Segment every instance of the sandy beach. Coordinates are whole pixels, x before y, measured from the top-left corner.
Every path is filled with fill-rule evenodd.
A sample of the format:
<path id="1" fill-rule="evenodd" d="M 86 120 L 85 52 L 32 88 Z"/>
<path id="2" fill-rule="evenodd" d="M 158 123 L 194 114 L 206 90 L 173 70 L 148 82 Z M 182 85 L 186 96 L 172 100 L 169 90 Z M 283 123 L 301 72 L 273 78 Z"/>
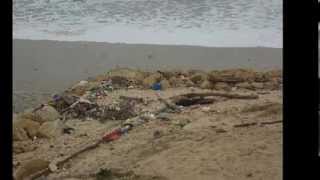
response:
<path id="1" fill-rule="evenodd" d="M 159 1 L 139 0 L 14 0 L 12 5 L 13 65 L 13 105 L 12 132 L 13 178 L 17 180 L 153 180 L 281 180 L 283 167 L 282 134 L 283 95 L 282 90 L 283 3 L 279 0 L 268 1 L 252 0 L 225 1 L 163 0 Z"/>
<path id="2" fill-rule="evenodd" d="M 138 68 L 146 70 L 163 69 L 201 69 L 205 70 L 214 69 L 243 68 L 253 68 L 259 70 L 278 68 L 282 68 L 282 48 L 238 47 L 233 48 L 189 46 L 165 45 L 125 44 L 118 44 L 91 42 L 73 42 L 59 41 L 37 40 L 23 40 L 13 39 L 13 78 L 14 100 L 14 110 L 17 112 L 26 108 L 39 103 L 48 94 L 59 92 L 80 80 L 103 73 L 115 67 L 129 67 Z M 29 98 L 34 96 L 42 98 Z M 20 99 L 25 96 L 24 100 Z"/>
<path id="3" fill-rule="evenodd" d="M 13 154 L 14 174 L 17 180 L 27 177 L 41 177 L 49 180 L 68 179 L 91 179 L 176 180 L 210 179 L 227 180 L 243 180 L 247 179 L 260 180 L 281 180 L 282 173 L 282 72 L 278 70 L 264 72 L 241 69 L 213 70 L 208 72 L 191 70 L 187 71 L 157 71 L 149 72 L 132 69 L 115 69 L 95 77 L 88 81 L 82 81 L 66 89 L 42 107 L 30 112 L 19 113 L 13 121 Z M 159 80 L 161 85 L 161 90 L 155 91 L 149 87 Z"/>

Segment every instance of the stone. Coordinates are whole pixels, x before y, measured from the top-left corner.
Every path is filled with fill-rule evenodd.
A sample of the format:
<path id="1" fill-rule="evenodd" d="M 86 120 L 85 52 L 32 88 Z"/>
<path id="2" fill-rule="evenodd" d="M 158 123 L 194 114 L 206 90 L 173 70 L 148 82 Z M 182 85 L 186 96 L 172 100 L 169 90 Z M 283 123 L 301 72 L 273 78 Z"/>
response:
<path id="1" fill-rule="evenodd" d="M 13 141 L 24 141 L 29 139 L 27 132 L 22 128 L 13 128 Z"/>
<path id="2" fill-rule="evenodd" d="M 14 141 L 13 144 L 13 153 L 17 154 L 22 153 L 29 152 L 35 150 L 37 147 L 32 144 L 31 140 L 26 140 L 28 141 Z"/>
<path id="3" fill-rule="evenodd" d="M 266 72 L 265 73 L 265 74 L 269 79 L 282 77 L 282 71 L 280 70 L 271 70 Z"/>
<path id="4" fill-rule="evenodd" d="M 222 70 L 220 71 L 214 70 L 216 71 L 211 71 L 208 75 L 208 80 L 212 82 L 252 82 L 255 80 L 256 74 L 257 73 L 252 70 L 248 69 L 230 69 L 226 70 Z"/>
<path id="5" fill-rule="evenodd" d="M 188 87 L 195 87 L 195 84 L 189 79 L 185 79 L 183 82 L 182 86 L 185 87 L 183 86 Z"/>
<path id="6" fill-rule="evenodd" d="M 173 87 L 177 87 L 178 81 L 179 83 L 178 78 L 174 77 L 171 77 L 169 80 L 170 83 Z M 182 81 L 181 80 L 181 82 L 182 82 Z"/>
<path id="7" fill-rule="evenodd" d="M 251 84 L 252 88 L 255 89 L 259 89 L 259 90 L 264 88 L 264 84 L 260 82 L 254 82 L 252 83 Z"/>
<path id="8" fill-rule="evenodd" d="M 33 121 L 40 122 L 42 121 L 41 117 L 38 115 L 34 113 L 33 114 L 31 109 L 29 110 L 28 110 L 20 114 L 19 113 L 15 119 L 17 120 L 20 119 L 29 119 Z"/>
<path id="9" fill-rule="evenodd" d="M 62 134 L 63 130 L 64 127 L 62 122 L 59 120 L 55 120 L 57 121 L 49 121 L 42 124 L 39 129 L 37 133 L 37 137 L 44 138 L 53 138 L 58 136 Z"/>
<path id="10" fill-rule="evenodd" d="M 15 179 L 18 180 L 22 180 L 28 177 L 33 174 L 42 170 L 43 170 L 48 167 L 49 163 L 50 162 L 45 160 L 39 159 L 34 159 L 22 164 L 21 165 L 17 170 L 15 174 Z"/>
<path id="11" fill-rule="evenodd" d="M 30 119 L 23 118 L 19 118 L 13 122 L 13 140 L 16 141 L 22 141 L 26 140 L 31 139 L 37 135 L 37 132 L 40 127 L 40 123 L 37 122 Z"/>
<path id="12" fill-rule="evenodd" d="M 201 85 L 199 84 L 202 84 L 206 79 L 207 81 L 207 74 L 203 73 L 195 73 L 195 74 L 191 76 L 190 80 L 195 84 Z"/>
<path id="13" fill-rule="evenodd" d="M 116 68 L 111 70 L 107 73 L 107 75 L 108 77 L 117 76 L 123 77 L 127 79 L 132 79 L 142 81 L 145 77 L 145 73 L 139 70 L 127 68 Z"/>
<path id="14" fill-rule="evenodd" d="M 271 82 L 267 82 L 263 83 L 263 88 L 267 90 L 275 90 L 280 89 L 280 84 L 275 82 L 269 81 Z"/>
<path id="15" fill-rule="evenodd" d="M 200 88 L 205 89 L 212 89 L 213 87 L 213 85 L 210 81 L 206 80 L 201 83 Z"/>
<path id="16" fill-rule="evenodd" d="M 78 96 L 83 96 L 86 92 L 98 87 L 99 87 L 100 83 L 96 81 L 91 82 L 85 81 L 80 81 L 80 82 L 69 89 L 66 91 L 70 94 Z"/>
<path id="17" fill-rule="evenodd" d="M 191 122 L 191 120 L 183 118 L 181 119 L 176 119 L 172 121 L 172 124 L 181 128 L 185 127 L 185 126 Z"/>
<path id="18" fill-rule="evenodd" d="M 162 75 L 159 73 L 154 73 L 144 79 L 143 81 L 143 85 L 147 88 L 151 87 L 154 83 L 159 82 L 161 81 Z"/>
<path id="19" fill-rule="evenodd" d="M 160 81 L 162 91 L 163 90 L 165 90 L 171 87 L 170 82 L 168 80 L 164 79 Z"/>
<path id="20" fill-rule="evenodd" d="M 156 116 L 157 118 L 158 119 L 166 121 L 169 121 L 170 120 L 169 116 L 170 118 L 170 114 L 168 113 L 163 112 L 161 113 L 160 113 Z"/>
<path id="21" fill-rule="evenodd" d="M 170 78 L 175 76 L 175 73 L 171 71 L 168 70 L 164 71 L 157 71 L 162 74 L 162 76 L 166 79 L 170 79 Z"/>
<path id="22" fill-rule="evenodd" d="M 250 89 L 251 88 L 251 84 L 247 82 L 240 82 L 242 83 L 238 83 L 235 85 L 237 88 L 244 89 Z"/>
<path id="23" fill-rule="evenodd" d="M 232 88 L 229 84 L 222 82 L 217 82 L 219 83 L 215 83 L 214 88 L 216 90 L 218 90 L 231 91 L 231 87 Z"/>
<path id="24" fill-rule="evenodd" d="M 54 121 L 60 118 L 60 114 L 56 110 L 54 107 L 47 105 L 44 106 L 44 107 L 38 110 L 34 113 L 35 115 L 41 117 L 35 121 L 37 121 L 41 123 L 50 121 Z"/>
<path id="25" fill-rule="evenodd" d="M 256 82 L 267 82 L 268 80 L 268 79 L 267 75 L 263 72 L 257 72 L 254 80 Z"/>
<path id="26" fill-rule="evenodd" d="M 104 75 L 99 75 L 95 77 L 94 77 L 92 81 L 99 82 L 103 81 L 107 79 L 107 76 L 103 74 Z"/>
<path id="27" fill-rule="evenodd" d="M 188 75 L 188 76 L 192 76 L 199 73 L 201 74 L 202 73 L 206 74 L 206 72 L 202 70 L 195 69 L 191 69 L 187 71 Z"/>

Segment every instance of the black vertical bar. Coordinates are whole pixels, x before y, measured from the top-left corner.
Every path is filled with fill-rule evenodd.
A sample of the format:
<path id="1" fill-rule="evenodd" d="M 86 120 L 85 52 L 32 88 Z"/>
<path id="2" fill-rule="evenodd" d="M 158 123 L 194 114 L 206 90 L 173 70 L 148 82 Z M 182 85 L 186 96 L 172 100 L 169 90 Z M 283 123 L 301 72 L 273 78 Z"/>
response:
<path id="1" fill-rule="evenodd" d="M 0 89 L 0 151 L 0 163 L 1 167 L 0 178 L 2 180 L 8 180 L 12 179 L 12 133 L 11 134 L 12 128 L 12 1 L 8 0 L 2 2 L 2 6 L 4 7 L 1 12 L 1 19 L 2 17 L 1 26 L 1 36 L 2 34 L 1 43 L 1 54 Z"/>
<path id="2" fill-rule="evenodd" d="M 317 7 L 318 3 L 317 0 L 310 1 L 284 0 L 284 28 L 283 58 L 284 86 L 283 90 L 284 98 L 284 118 L 283 141 L 283 166 L 284 170 L 283 173 L 284 179 L 317 179 L 316 176 L 319 176 L 314 165 L 318 154 L 318 142 L 317 138 L 318 118 L 318 97 L 319 93 L 318 80 L 318 44 Z"/>

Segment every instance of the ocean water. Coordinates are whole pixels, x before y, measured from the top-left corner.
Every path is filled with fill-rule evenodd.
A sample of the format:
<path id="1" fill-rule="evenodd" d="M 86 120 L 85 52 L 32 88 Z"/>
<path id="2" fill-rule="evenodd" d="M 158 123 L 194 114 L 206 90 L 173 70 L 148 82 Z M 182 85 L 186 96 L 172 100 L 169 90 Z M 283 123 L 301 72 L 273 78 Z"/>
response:
<path id="1" fill-rule="evenodd" d="M 38 39 L 72 41 L 90 41 L 119 43 L 152 44 L 176 44 L 226 47 L 230 46 L 267 47 L 282 47 L 282 0 L 13 0 L 13 39 Z"/>

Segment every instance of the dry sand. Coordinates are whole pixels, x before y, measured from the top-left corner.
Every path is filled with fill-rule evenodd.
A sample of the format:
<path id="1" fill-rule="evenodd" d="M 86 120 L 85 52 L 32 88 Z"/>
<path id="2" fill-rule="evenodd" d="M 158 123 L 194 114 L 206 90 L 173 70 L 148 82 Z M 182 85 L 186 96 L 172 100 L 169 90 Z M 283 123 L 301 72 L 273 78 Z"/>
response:
<path id="1" fill-rule="evenodd" d="M 88 175 L 96 173 L 101 168 L 114 168 L 126 171 L 132 171 L 137 174 L 149 176 L 160 176 L 165 179 L 180 180 L 208 179 L 227 180 L 242 180 L 246 179 L 261 180 L 282 180 L 282 123 L 268 124 L 264 125 L 263 122 L 282 121 L 282 92 L 278 91 L 256 91 L 256 93 L 265 92 L 260 94 L 258 99 L 250 100 L 232 99 L 224 101 L 219 101 L 213 104 L 187 107 L 179 114 L 168 114 L 170 121 L 153 120 L 135 128 L 118 140 L 107 144 L 102 144 L 97 148 L 82 154 L 66 164 L 63 169 L 48 176 L 47 180 L 54 179 L 66 179 L 70 178 L 77 179 L 95 179 Z M 68 125 L 75 128 L 75 132 L 70 135 L 66 134 L 54 139 L 48 140 L 40 139 L 26 144 L 36 149 L 26 153 L 14 154 L 14 164 L 23 164 L 29 160 L 38 158 L 50 161 L 59 157 L 64 157 L 84 146 L 100 138 L 103 134 L 119 124 L 119 121 L 109 121 L 103 124 L 96 120 L 82 121 L 74 119 L 68 121 Z M 124 94 L 136 97 L 148 97 L 152 100 L 157 98 L 153 90 L 121 90 L 108 95 L 112 97 Z M 162 92 L 162 97 L 166 98 L 191 91 L 190 88 L 167 89 Z M 245 127 L 233 127 L 237 125 L 254 122 L 259 124 Z M 155 100 L 148 108 L 156 107 L 159 102 Z M 156 136 L 154 135 L 156 131 L 160 133 Z M 19 146 L 26 146 L 25 142 Z"/>

